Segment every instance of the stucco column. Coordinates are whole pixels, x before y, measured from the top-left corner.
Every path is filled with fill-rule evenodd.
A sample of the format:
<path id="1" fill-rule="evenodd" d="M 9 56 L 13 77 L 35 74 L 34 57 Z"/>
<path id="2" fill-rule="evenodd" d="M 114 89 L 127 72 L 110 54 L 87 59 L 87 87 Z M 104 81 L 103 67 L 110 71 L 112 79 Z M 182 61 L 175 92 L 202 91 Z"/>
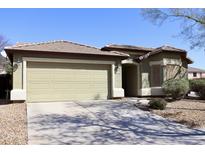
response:
<path id="1" fill-rule="evenodd" d="M 114 93 L 115 83 L 115 64 L 112 64 L 111 67 L 111 97 L 114 97 Z"/>
<path id="2" fill-rule="evenodd" d="M 27 63 L 24 59 L 23 61 L 22 72 L 22 86 L 23 90 L 26 90 L 26 73 Z"/>

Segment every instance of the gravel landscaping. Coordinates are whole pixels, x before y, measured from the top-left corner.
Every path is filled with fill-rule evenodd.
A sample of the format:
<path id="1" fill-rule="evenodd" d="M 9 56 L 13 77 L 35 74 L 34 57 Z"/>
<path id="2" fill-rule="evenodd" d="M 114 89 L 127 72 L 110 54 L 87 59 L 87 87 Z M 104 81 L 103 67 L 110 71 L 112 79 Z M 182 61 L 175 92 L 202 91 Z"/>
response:
<path id="1" fill-rule="evenodd" d="M 26 104 L 24 103 L 20 103 L 2 104 L 1 102 L 0 107 L 0 127 L 1 125 L 0 132 L 0 144 L 27 144 L 27 128 L 26 108 Z"/>
<path id="2" fill-rule="evenodd" d="M 174 101 L 176 102 L 171 102 L 167 104 L 167 108 L 164 110 L 152 110 L 152 112 L 159 115 L 169 119 L 174 120 L 178 122 L 186 125 L 192 128 L 205 128 L 205 100 L 197 100 L 183 99 L 185 100 Z"/>

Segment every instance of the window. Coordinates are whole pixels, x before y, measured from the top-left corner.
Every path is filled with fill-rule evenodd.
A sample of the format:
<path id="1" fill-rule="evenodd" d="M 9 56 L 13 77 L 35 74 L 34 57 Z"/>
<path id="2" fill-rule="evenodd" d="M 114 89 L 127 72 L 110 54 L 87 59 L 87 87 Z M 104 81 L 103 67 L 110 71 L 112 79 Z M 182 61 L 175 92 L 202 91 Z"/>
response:
<path id="1" fill-rule="evenodd" d="M 193 74 L 193 77 L 197 77 L 197 73 L 195 71 Z"/>
<path id="2" fill-rule="evenodd" d="M 152 65 L 151 68 L 151 86 L 153 87 L 157 87 L 161 86 L 161 65 Z"/>

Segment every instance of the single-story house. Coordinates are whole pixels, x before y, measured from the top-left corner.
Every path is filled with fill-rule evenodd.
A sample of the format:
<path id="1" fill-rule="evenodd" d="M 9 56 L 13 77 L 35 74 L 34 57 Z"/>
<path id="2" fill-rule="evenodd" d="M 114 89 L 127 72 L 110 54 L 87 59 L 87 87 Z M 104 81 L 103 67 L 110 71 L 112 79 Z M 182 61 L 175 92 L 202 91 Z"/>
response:
<path id="1" fill-rule="evenodd" d="M 28 102 L 49 101 L 83 100 L 96 99 L 103 99 L 124 97 L 141 96 L 163 95 L 161 86 L 164 81 L 171 78 L 187 77 L 187 65 L 193 62 L 187 57 L 186 51 L 168 46 L 164 46 L 157 48 L 148 48 L 124 45 L 108 45 L 100 49 L 80 44 L 67 41 L 50 41 L 52 42 L 18 44 L 4 48 L 10 60 L 13 64 L 13 88 L 11 92 L 11 101 L 24 100 Z"/>
<path id="2" fill-rule="evenodd" d="M 205 70 L 193 67 L 188 67 L 188 79 L 196 79 L 205 78 Z"/>

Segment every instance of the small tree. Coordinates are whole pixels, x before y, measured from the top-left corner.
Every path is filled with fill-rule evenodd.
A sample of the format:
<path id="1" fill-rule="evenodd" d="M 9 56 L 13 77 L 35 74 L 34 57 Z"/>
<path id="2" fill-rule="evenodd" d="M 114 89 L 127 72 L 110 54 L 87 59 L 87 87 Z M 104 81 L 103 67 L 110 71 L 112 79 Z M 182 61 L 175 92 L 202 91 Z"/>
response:
<path id="1" fill-rule="evenodd" d="M 4 66 L 6 73 L 11 75 L 13 71 L 13 69 L 12 65 L 8 60 Z"/>
<path id="2" fill-rule="evenodd" d="M 164 82 L 162 86 L 164 92 L 167 96 L 171 96 L 174 99 L 180 99 L 182 98 L 188 93 L 189 89 L 189 83 L 187 79 L 183 78 L 181 79 L 171 79 Z"/>
<path id="3" fill-rule="evenodd" d="M 8 40 L 4 39 L 6 38 L 1 35 L 0 36 L 0 53 L 3 52 L 5 46 L 8 45 Z M 13 71 L 12 66 L 8 59 L 6 59 L 6 61 L 4 65 L 5 70 L 7 74 L 12 74 L 12 69 Z"/>
<path id="4" fill-rule="evenodd" d="M 205 99 L 205 79 L 197 79 L 193 80 L 190 80 L 189 82 L 190 86 L 190 90 L 198 93 L 198 94 L 201 99 Z"/>

